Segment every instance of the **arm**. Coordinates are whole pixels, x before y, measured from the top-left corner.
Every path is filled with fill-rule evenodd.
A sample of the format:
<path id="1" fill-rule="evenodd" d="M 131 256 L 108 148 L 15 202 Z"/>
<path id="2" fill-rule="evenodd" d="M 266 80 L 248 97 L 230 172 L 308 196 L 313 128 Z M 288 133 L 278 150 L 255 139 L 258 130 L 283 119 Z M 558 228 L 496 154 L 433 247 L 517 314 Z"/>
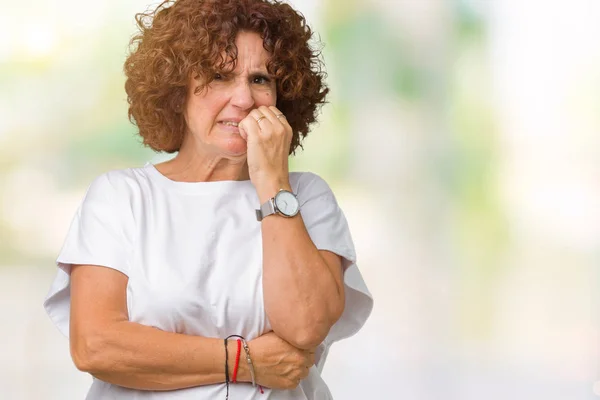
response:
<path id="1" fill-rule="evenodd" d="M 105 382 L 137 390 L 173 390 L 224 382 L 225 349 L 223 339 L 217 339 L 173 333 L 128 321 L 126 297 L 127 276 L 110 268 L 88 265 L 73 265 L 71 272 L 71 312 L 70 337 L 71 353 L 76 367 Z M 301 350 L 291 345 L 273 332 L 269 332 L 250 341 L 249 345 L 258 384 L 275 389 L 293 389 L 308 375 L 309 367 L 314 364 L 314 350 Z M 228 344 L 228 357 L 229 377 L 233 376 L 237 344 L 233 339 Z M 239 363 L 238 382 L 251 382 L 251 374 L 243 357 Z"/>
<path id="2" fill-rule="evenodd" d="M 300 214 L 292 218 L 286 218 L 276 215 L 265 218 L 261 223 L 263 247 L 263 287 L 265 310 L 275 333 L 296 347 L 306 349 L 315 347 L 323 341 L 330 329 L 342 314 L 345 302 L 341 258 L 333 253 L 318 250 L 310 238 Z M 283 114 L 275 106 L 267 107 L 263 105 L 253 110 L 239 124 L 240 134 L 247 142 L 247 160 L 250 178 L 257 191 L 260 203 L 264 203 L 281 189 L 291 190 L 289 180 L 288 157 L 293 134 L 292 129 Z"/>
<path id="3" fill-rule="evenodd" d="M 263 285 L 265 308 L 274 332 L 298 348 L 313 348 L 322 342 L 335 322 L 341 317 L 344 307 L 344 290 L 341 258 L 336 254 L 326 251 L 319 251 L 311 240 L 300 214 L 292 218 L 286 218 L 275 215 L 265 218 L 262 222 L 263 262 Z M 291 190 L 289 181 L 256 187 L 261 204 L 266 201 L 281 188 Z"/>
<path id="4" fill-rule="evenodd" d="M 77 368 L 107 382 L 129 388 L 143 390 L 170 390 L 225 382 L 224 370 L 225 352 L 223 340 L 168 332 L 128 321 L 126 298 L 127 276 L 113 269 L 97 266 L 74 266 L 71 271 L 71 289 L 70 344 L 72 357 Z M 234 342 L 229 342 L 228 347 L 230 375 L 234 365 L 236 348 Z M 250 376 L 245 363 L 240 363 L 239 380 L 250 381 Z"/>

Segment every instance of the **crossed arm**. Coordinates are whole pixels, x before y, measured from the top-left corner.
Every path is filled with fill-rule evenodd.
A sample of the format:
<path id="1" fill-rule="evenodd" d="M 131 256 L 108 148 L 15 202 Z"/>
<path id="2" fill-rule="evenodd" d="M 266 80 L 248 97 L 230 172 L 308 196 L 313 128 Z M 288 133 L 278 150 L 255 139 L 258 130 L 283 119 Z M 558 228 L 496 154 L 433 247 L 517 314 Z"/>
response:
<path id="1" fill-rule="evenodd" d="M 71 353 L 76 366 L 104 381 L 126 387 L 143 390 L 170 390 L 224 382 L 224 349 L 222 339 L 211 338 L 172 333 L 128 321 L 126 295 L 127 277 L 116 270 L 94 266 L 73 266 L 71 273 L 71 302 L 70 335 Z M 344 300 L 341 259 L 336 254 L 317 250 L 310 239 L 300 215 L 293 218 L 270 217 L 263 220 L 263 287 L 266 311 L 275 334 L 299 349 L 312 349 L 324 339 L 332 325 L 339 319 L 343 310 Z M 240 363 L 239 380 L 250 381 L 249 371 Z M 236 352 L 230 347 L 229 357 Z"/>

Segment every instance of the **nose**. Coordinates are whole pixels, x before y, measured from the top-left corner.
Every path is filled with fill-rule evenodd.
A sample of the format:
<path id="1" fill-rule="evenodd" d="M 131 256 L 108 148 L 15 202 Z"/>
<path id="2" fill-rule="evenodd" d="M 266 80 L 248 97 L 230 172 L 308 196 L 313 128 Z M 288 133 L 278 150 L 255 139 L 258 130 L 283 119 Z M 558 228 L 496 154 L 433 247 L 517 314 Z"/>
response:
<path id="1" fill-rule="evenodd" d="M 245 80 L 240 79 L 234 86 L 232 96 L 231 103 L 242 110 L 246 110 L 251 108 L 255 102 L 253 95 L 252 90 L 248 82 L 243 81 Z"/>

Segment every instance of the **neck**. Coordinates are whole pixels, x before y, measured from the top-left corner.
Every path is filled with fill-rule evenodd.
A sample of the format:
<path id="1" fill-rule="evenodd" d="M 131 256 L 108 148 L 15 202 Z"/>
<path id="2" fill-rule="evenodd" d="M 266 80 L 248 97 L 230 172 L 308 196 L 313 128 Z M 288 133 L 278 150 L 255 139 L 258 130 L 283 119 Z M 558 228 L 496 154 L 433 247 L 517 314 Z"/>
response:
<path id="1" fill-rule="evenodd" d="M 160 172 L 171 180 L 183 182 L 203 182 L 233 180 L 250 180 L 249 175 L 246 155 L 239 157 L 231 158 L 216 154 L 211 154 L 204 151 L 187 151 L 183 147 L 175 158 L 163 163 L 157 164 L 156 167 Z"/>

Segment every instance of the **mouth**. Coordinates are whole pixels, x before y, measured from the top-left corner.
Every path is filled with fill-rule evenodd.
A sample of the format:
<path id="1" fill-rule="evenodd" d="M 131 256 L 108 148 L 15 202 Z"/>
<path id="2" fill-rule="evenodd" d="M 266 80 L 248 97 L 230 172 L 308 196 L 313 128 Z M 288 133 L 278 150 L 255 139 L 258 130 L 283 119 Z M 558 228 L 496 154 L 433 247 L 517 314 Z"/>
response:
<path id="1" fill-rule="evenodd" d="M 232 120 L 221 120 L 223 121 L 218 121 L 217 124 L 220 128 L 221 131 L 228 134 L 229 135 L 233 135 L 235 136 L 240 135 L 239 121 L 240 123 L 241 121 Z"/>
<path id="2" fill-rule="evenodd" d="M 220 121 L 217 123 L 227 126 L 238 127 L 239 125 L 239 123 L 234 121 Z"/>

